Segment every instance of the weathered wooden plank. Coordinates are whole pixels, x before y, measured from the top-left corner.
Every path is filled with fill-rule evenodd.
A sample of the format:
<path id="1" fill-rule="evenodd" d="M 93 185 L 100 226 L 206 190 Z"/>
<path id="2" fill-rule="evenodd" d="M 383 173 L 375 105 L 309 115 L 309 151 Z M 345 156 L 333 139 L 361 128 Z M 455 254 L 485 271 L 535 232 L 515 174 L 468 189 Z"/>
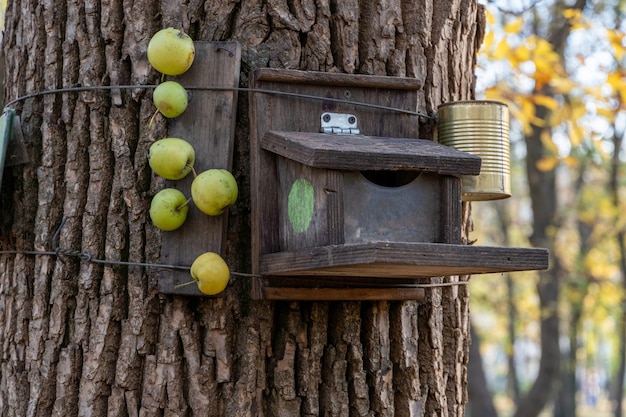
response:
<path id="1" fill-rule="evenodd" d="M 452 176 L 441 176 L 440 181 L 441 201 L 446 203 L 440 205 L 439 210 L 440 215 L 439 219 L 440 227 L 440 238 L 438 242 L 442 243 L 461 244 L 461 230 L 462 204 L 462 183 L 459 178 Z"/>
<path id="2" fill-rule="evenodd" d="M 424 299 L 425 293 L 424 289 L 420 288 L 323 288 L 290 287 L 264 287 L 263 292 L 264 298 L 274 300 L 303 300 L 328 301 L 351 300 L 370 301 L 383 300 L 411 300 L 420 301 Z"/>
<path id="3" fill-rule="evenodd" d="M 257 71 L 256 80 L 266 82 L 281 82 L 293 84 L 301 84 L 331 86 L 360 87 L 394 89 L 417 90 L 421 89 L 423 85 L 423 81 L 421 79 L 405 77 L 379 76 L 375 75 L 332 73 L 324 72 L 291 70 L 268 68 L 264 68 Z"/>
<path id="4" fill-rule="evenodd" d="M 342 173 L 335 170 L 326 170 L 309 167 L 285 158 L 277 158 L 278 180 L 280 243 L 281 250 L 295 250 L 303 248 L 343 243 L 344 236 L 342 200 L 339 196 L 343 181 Z M 310 202 L 297 193 L 296 184 L 305 183 L 310 188 L 311 196 Z M 291 218 L 294 213 L 301 223 L 309 219 L 308 224 L 294 225 L 295 219 Z M 312 215 L 308 219 L 301 219 L 308 214 Z"/>
<path id="5" fill-rule="evenodd" d="M 364 276 L 385 278 L 414 278 L 455 275 L 467 275 L 510 271 L 543 270 L 548 268 L 548 250 L 540 248 L 515 248 L 476 246 L 451 244 L 425 243 L 371 242 L 373 243 L 335 245 L 312 248 L 306 250 L 262 255 L 260 261 L 260 272 L 267 275 L 310 276 Z"/>
<path id="6" fill-rule="evenodd" d="M 260 142 L 264 149 L 310 166 L 319 168 L 353 170 L 418 170 L 438 173 L 444 175 L 476 175 L 480 173 L 481 158 L 429 140 L 420 139 L 353 135 L 341 135 L 320 133 L 268 131 Z"/>
<path id="7" fill-rule="evenodd" d="M 441 185 L 440 176 L 434 173 L 416 172 L 402 172 L 402 174 L 415 174 L 403 179 L 409 182 L 404 183 L 390 173 L 376 171 L 364 173 L 356 171 L 342 171 L 344 175 L 344 191 L 342 195 L 344 202 L 344 213 L 343 218 L 345 239 L 342 243 L 357 243 L 381 241 L 404 242 L 440 242 L 441 229 L 440 222 L 440 212 L 446 208 L 439 198 Z M 384 180 L 389 186 L 382 185 Z M 371 174 L 382 174 L 375 177 Z"/>
<path id="8" fill-rule="evenodd" d="M 195 89 L 190 92 L 190 100 L 187 110 L 180 116 L 172 120 L 169 135 L 187 140 L 194 147 L 196 156 L 195 169 L 197 173 L 212 168 L 231 169 L 236 116 L 237 96 L 236 91 L 219 91 Z M 192 205 L 186 221 L 181 228 L 171 232 L 163 232 L 162 237 L 161 259 L 164 264 L 189 266 L 197 256 L 206 251 L 221 253 L 227 222 L 227 213 L 214 217 L 207 216 Z M 195 60 L 189 71 L 176 79 L 185 86 L 197 86 L 238 87 L 239 80 L 241 49 L 237 42 L 195 42 L 196 52 Z M 165 270 L 160 274 L 159 287 L 160 292 L 194 295 L 202 295 L 194 284 L 176 288 L 177 285 L 190 281 L 191 277 L 187 271 Z M 166 186 L 177 188 L 189 197 L 193 175 L 179 181 L 167 181 Z"/>

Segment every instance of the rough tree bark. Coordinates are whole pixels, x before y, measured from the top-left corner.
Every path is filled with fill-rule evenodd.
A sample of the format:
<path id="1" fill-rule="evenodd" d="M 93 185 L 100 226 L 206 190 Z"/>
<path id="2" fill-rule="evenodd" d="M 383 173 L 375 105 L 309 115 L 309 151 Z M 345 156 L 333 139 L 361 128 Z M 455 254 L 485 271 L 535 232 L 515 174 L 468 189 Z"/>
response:
<path id="1" fill-rule="evenodd" d="M 425 302 L 276 302 L 250 301 L 247 279 L 236 276 L 222 298 L 205 299 L 161 295 L 154 290 L 155 268 L 102 264 L 71 256 L 18 254 L 0 253 L 0 415 L 5 416 L 295 416 L 462 416 L 466 399 L 466 370 L 469 342 L 468 295 L 465 287 L 428 290 Z M 419 1 L 295 1 L 268 0 L 160 2 L 155 0 L 85 2 L 74 0 L 18 0 L 8 3 L 5 40 L 7 99 L 60 87 L 155 83 L 159 79 L 146 60 L 145 51 L 150 35 L 165 26 L 184 28 L 195 40 L 238 40 L 242 45 L 242 85 L 251 71 L 262 66 L 424 78 L 419 110 L 434 113 L 441 102 L 473 98 L 475 53 L 482 39 L 483 12 L 474 0 Z M 131 90 L 49 94 L 16 102 L 31 161 L 5 171 L 0 197 L 0 250 L 49 250 L 61 220 L 68 218 L 57 238 L 58 247 L 76 249 L 101 260 L 159 263 L 160 235 L 147 218 L 150 199 L 161 184 L 147 166 L 147 151 L 152 141 L 166 133 L 167 123 L 158 120 L 151 130 L 146 127 L 153 110 L 150 90 L 139 88 Z M 240 200 L 230 213 L 226 259 L 234 271 L 249 272 L 249 212 L 246 94 L 239 95 L 234 171 L 241 187 Z"/>

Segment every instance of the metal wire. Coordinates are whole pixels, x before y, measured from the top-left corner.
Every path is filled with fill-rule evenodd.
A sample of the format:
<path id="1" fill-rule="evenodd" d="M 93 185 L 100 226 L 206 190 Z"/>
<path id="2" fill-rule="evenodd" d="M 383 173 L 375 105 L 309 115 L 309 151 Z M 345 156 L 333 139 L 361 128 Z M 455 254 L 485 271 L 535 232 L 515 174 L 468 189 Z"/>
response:
<path id="1" fill-rule="evenodd" d="M 64 256 L 73 257 L 78 257 L 83 261 L 108 265 L 136 266 L 141 267 L 150 267 L 160 269 L 167 269 L 189 271 L 191 266 L 176 265 L 153 263 L 108 260 L 95 258 L 87 252 L 82 252 L 77 250 L 57 248 L 55 251 L 31 250 L 0 250 L 0 254 L 17 254 L 43 256 L 55 256 L 60 257 Z M 454 282 L 435 283 L 423 284 L 416 284 L 410 288 L 439 288 L 446 287 L 467 285 L 470 281 L 458 281 Z M 256 274 L 229 271 L 231 275 L 249 278 L 260 278 L 263 276 Z"/>
<path id="2" fill-rule="evenodd" d="M 77 257 L 84 261 L 101 264 L 161 268 L 159 269 L 190 270 L 190 266 L 175 265 L 126 261 L 117 261 L 95 258 L 90 253 L 72 249 L 59 248 L 58 243 L 59 233 L 68 218 L 64 218 L 52 237 L 52 251 L 34 250 L 0 250 L 0 254 L 16 254 L 63 257 Z M 204 86 L 185 86 L 189 90 L 240 91 L 277 95 L 311 100 L 328 101 L 406 114 L 436 120 L 436 116 L 425 113 L 387 106 L 357 101 L 325 97 L 267 89 L 242 87 Z M 25 100 L 51 94 L 105 90 L 154 89 L 157 85 L 148 84 L 144 85 L 119 85 L 97 86 L 78 86 L 44 90 L 24 95 L 11 100 L 5 104 L 5 108 L 9 108 L 14 105 Z M 420 284 L 415 286 L 419 288 L 429 288 L 444 287 L 456 285 L 466 285 L 469 281 L 460 281 L 437 284 Z M 258 275 L 231 271 L 231 275 L 246 277 L 261 277 Z"/>
<path id="3" fill-rule="evenodd" d="M 306 99 L 310 100 L 327 101 L 383 110 L 427 118 L 432 120 L 436 120 L 436 116 L 421 112 L 364 102 L 342 99 L 326 97 L 297 93 L 287 92 L 269 89 L 242 87 L 208 86 L 184 86 L 189 90 L 231 91 L 245 91 Z M 119 85 L 97 86 L 79 86 L 45 90 L 24 95 L 11 100 L 5 104 L 5 108 L 10 107 L 19 102 L 29 99 L 51 94 L 56 94 L 70 92 L 79 92 L 105 90 L 155 89 L 158 85 L 150 84 L 145 85 Z"/>

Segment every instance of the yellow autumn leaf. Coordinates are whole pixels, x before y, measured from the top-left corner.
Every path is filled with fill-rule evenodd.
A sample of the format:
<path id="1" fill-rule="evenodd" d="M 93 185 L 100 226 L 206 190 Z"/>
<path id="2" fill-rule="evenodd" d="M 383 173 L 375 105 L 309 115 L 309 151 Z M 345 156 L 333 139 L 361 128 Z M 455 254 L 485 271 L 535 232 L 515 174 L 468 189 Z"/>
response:
<path id="1" fill-rule="evenodd" d="M 581 29 L 586 29 L 590 27 L 590 26 L 586 21 L 582 20 L 571 25 L 571 29 L 569 30 L 573 31 Z"/>
<path id="2" fill-rule="evenodd" d="M 516 19 L 507 23 L 504 27 L 504 29 L 505 33 L 510 34 L 516 34 L 520 32 L 523 26 L 524 20 L 522 17 L 520 17 Z"/>
<path id="3" fill-rule="evenodd" d="M 521 110 L 524 115 L 526 119 L 531 120 L 535 117 L 535 106 L 533 102 L 527 97 L 520 97 L 520 100 Z"/>
<path id="4" fill-rule="evenodd" d="M 490 32 L 487 32 L 483 40 L 482 49 L 484 51 L 488 51 L 492 48 L 495 36 L 495 33 L 492 31 L 488 31 Z"/>
<path id="5" fill-rule="evenodd" d="M 617 267 L 613 263 L 607 262 L 606 257 L 602 250 L 600 248 L 594 247 L 588 251 L 587 255 L 584 262 L 586 268 L 594 278 L 602 278 L 607 279 L 615 276 L 617 272 Z"/>
<path id="6" fill-rule="evenodd" d="M 624 86 L 624 81 L 622 75 L 618 72 L 612 72 L 608 74 L 607 79 L 607 83 L 612 87 L 614 91 L 617 91 Z"/>
<path id="7" fill-rule="evenodd" d="M 583 90 L 585 94 L 593 97 L 599 100 L 601 100 L 605 98 L 605 93 L 603 90 L 603 86 L 582 86 L 582 90 Z"/>
<path id="8" fill-rule="evenodd" d="M 536 117 L 535 109 L 535 105 L 529 98 L 524 96 L 517 97 L 517 99 L 519 106 L 519 110 L 515 112 L 515 116 L 518 121 L 522 124 L 524 134 L 529 135 L 532 131 L 532 126 Z"/>
<path id="9" fill-rule="evenodd" d="M 579 19 L 582 17 L 582 13 L 580 9 L 575 9 L 571 8 L 563 11 L 563 16 L 567 19 L 573 20 L 574 19 Z"/>
<path id="10" fill-rule="evenodd" d="M 612 156 L 608 153 L 603 145 L 603 141 L 601 137 L 597 136 L 592 138 L 592 142 L 594 146 L 595 151 L 600 155 L 603 160 L 609 160 Z"/>
<path id="11" fill-rule="evenodd" d="M 561 68 L 559 63 L 555 63 L 545 60 L 538 59 L 533 60 L 535 67 L 535 72 L 533 78 L 536 84 L 536 89 L 539 90 L 544 86 L 550 83 L 553 79 L 558 77 L 561 72 Z"/>
<path id="12" fill-rule="evenodd" d="M 576 121 L 586 115 L 587 111 L 587 109 L 585 103 L 580 100 L 571 100 L 569 104 L 569 105 L 571 109 L 571 114 L 570 119 L 574 121 Z"/>
<path id="13" fill-rule="evenodd" d="M 501 98 L 502 88 L 498 84 L 487 88 L 484 93 L 486 99 L 491 100 L 502 101 Z"/>
<path id="14" fill-rule="evenodd" d="M 529 61 L 531 58 L 531 52 L 526 45 L 522 45 L 514 49 L 513 54 L 518 62 L 522 62 Z"/>
<path id="15" fill-rule="evenodd" d="M 564 107 L 559 106 L 559 107 L 551 111 L 550 115 L 549 116 L 549 125 L 552 126 L 558 126 L 562 124 L 565 119 L 566 121 L 567 117 L 566 112 Z"/>
<path id="16" fill-rule="evenodd" d="M 616 30 L 612 29 L 607 29 L 607 38 L 613 48 L 614 53 L 615 57 L 620 61 L 624 54 L 624 49 L 623 42 L 624 34 Z"/>
<path id="17" fill-rule="evenodd" d="M 579 146 L 582 142 L 584 138 L 585 132 L 584 134 L 584 129 L 579 125 L 573 122 L 568 131 L 569 135 L 568 135 L 571 143 L 573 147 Z"/>
<path id="18" fill-rule="evenodd" d="M 589 28 L 590 26 L 589 22 L 585 18 L 582 13 L 581 9 L 567 9 L 563 11 L 563 15 L 569 22 L 570 26 L 570 30 L 573 31 L 579 29 Z"/>
<path id="19" fill-rule="evenodd" d="M 549 121 L 536 116 L 532 118 L 531 122 L 534 126 L 541 127 L 545 127 L 549 125 Z"/>
<path id="20" fill-rule="evenodd" d="M 551 155 L 558 155 L 558 148 L 554 142 L 551 135 L 549 130 L 543 130 L 540 135 L 540 139 L 543 145 L 548 151 Z"/>
<path id="21" fill-rule="evenodd" d="M 486 21 L 489 26 L 491 26 L 495 25 L 496 21 L 494 14 L 488 9 L 486 9 L 486 14 L 485 12 L 486 17 Z"/>
<path id="22" fill-rule="evenodd" d="M 611 122 L 614 121 L 616 114 L 617 113 L 613 110 L 600 107 L 596 107 L 596 114 L 602 117 Z"/>
<path id="23" fill-rule="evenodd" d="M 496 60 L 500 60 L 506 57 L 510 54 L 511 49 L 506 39 L 502 39 L 498 44 L 493 54 L 493 59 Z"/>
<path id="24" fill-rule="evenodd" d="M 532 126 L 529 119 L 528 120 L 519 106 L 510 106 L 510 111 L 512 116 L 516 120 L 521 124 L 524 135 L 530 135 L 532 132 Z"/>
<path id="25" fill-rule="evenodd" d="M 537 161 L 536 166 L 539 170 L 545 172 L 550 171 L 556 168 L 556 167 L 559 163 L 559 158 L 558 158 L 554 156 L 546 156 Z"/>
<path id="26" fill-rule="evenodd" d="M 578 86 L 575 82 L 568 78 L 559 77 L 557 78 L 552 78 L 549 83 L 550 85 L 556 93 L 565 94 L 569 93 L 573 89 Z"/>
<path id="27" fill-rule="evenodd" d="M 537 106 L 538 105 L 539 105 L 547 108 L 551 110 L 556 110 L 559 106 L 559 104 L 557 100 L 550 96 L 540 94 L 536 94 L 531 97 L 531 98 Z"/>
<path id="28" fill-rule="evenodd" d="M 612 88 L 615 93 L 619 95 L 619 97 L 622 102 L 626 102 L 626 84 L 623 77 L 621 73 L 617 72 L 612 72 L 607 77 L 607 82 Z"/>
<path id="29" fill-rule="evenodd" d="M 575 168 L 579 168 L 580 164 L 579 160 L 576 158 L 570 155 L 562 159 L 562 161 L 571 167 L 577 169 Z"/>
<path id="30" fill-rule="evenodd" d="M 542 58 L 544 61 L 555 62 L 559 62 L 559 56 L 557 52 L 555 52 L 551 44 L 546 40 L 538 37 L 534 37 L 533 41 L 535 45 L 535 54 Z"/>

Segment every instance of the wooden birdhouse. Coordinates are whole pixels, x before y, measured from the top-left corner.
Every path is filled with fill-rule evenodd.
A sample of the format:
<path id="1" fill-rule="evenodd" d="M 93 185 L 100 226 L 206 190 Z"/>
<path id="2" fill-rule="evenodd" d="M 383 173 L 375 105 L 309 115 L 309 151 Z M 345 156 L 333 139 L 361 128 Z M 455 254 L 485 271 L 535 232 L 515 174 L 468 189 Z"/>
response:
<path id="1" fill-rule="evenodd" d="M 462 202 L 461 177 L 480 174 L 481 158 L 426 139 L 419 139 L 420 121 L 416 111 L 419 107 L 421 83 L 418 79 L 262 69 L 253 73 L 250 81 L 251 177 L 252 223 L 253 297 L 265 299 L 418 299 L 424 294 L 418 284 L 429 277 L 541 269 L 548 267 L 548 252 L 544 249 L 485 247 L 461 244 Z"/>

